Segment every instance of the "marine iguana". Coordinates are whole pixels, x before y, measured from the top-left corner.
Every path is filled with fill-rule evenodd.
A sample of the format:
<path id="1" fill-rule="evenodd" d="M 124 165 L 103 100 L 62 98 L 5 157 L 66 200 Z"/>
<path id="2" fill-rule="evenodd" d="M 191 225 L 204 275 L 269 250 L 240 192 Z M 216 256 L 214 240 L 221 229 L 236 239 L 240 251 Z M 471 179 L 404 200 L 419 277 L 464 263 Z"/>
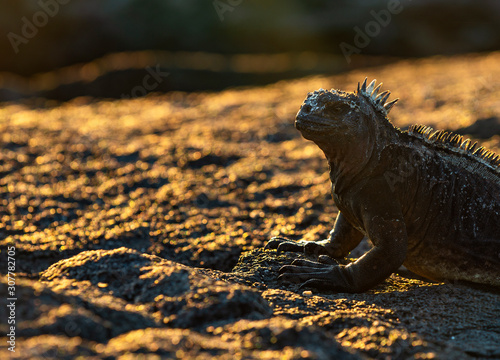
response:
<path id="1" fill-rule="evenodd" d="M 462 281 L 500 288 L 500 156 L 458 135 L 421 125 L 413 125 L 406 131 L 402 131 L 392 125 L 387 115 L 398 99 L 385 103 L 391 92 L 378 93 L 382 84 L 375 87 L 375 79 L 368 85 L 366 79 L 355 93 L 322 89 L 309 93 L 296 116 L 295 126 L 306 139 L 314 141 L 324 153 L 329 163 L 333 198 L 339 210 L 337 219 L 328 239 L 317 241 L 292 241 L 282 237 L 272 238 L 265 247 L 282 251 L 296 251 L 319 255 L 318 262 L 298 259 L 280 269 L 280 279 L 289 282 L 302 283 L 301 287 L 309 287 L 342 292 L 362 292 L 380 283 L 403 264 L 411 271 L 428 279 L 439 281 Z M 339 265 L 331 258 L 343 258 L 358 245 L 365 235 L 373 244 L 372 249 L 349 265 Z"/>

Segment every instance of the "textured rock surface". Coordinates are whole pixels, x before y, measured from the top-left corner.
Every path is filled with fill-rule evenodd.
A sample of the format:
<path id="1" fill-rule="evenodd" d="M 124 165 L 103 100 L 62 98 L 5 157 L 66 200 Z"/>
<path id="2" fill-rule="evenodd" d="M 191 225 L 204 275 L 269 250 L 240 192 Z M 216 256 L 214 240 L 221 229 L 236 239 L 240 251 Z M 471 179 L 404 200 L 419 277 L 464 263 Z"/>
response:
<path id="1" fill-rule="evenodd" d="M 323 86 L 350 89 L 363 77 L 377 78 L 401 100 L 392 113 L 395 124 L 402 127 L 417 122 L 450 130 L 472 129 L 484 139 L 481 143 L 499 152 L 500 139 L 484 120 L 500 116 L 499 54 L 407 61 L 385 67 L 360 70 L 332 77 L 315 77 L 259 88 L 231 90 L 220 93 L 174 94 L 122 101 L 92 101 L 81 97 L 69 103 L 5 104 L 0 110 L 0 294 L 6 299 L 7 245 L 16 247 L 16 353 L 8 352 L 5 337 L 0 339 L 0 358 L 36 359 L 109 358 L 132 358 L 139 354 L 175 358 L 292 358 L 382 358 L 500 358 L 500 294 L 453 284 L 432 283 L 413 278 L 403 269 L 373 290 L 362 294 L 305 293 L 294 286 L 276 282 L 277 269 L 303 255 L 261 250 L 268 238 L 277 235 L 313 240 L 327 236 L 337 212 L 330 195 L 326 164 L 315 145 L 300 138 L 291 121 L 306 93 Z M 7 334 L 7 307 L 0 307 L 0 336 Z M 361 252 L 357 249 L 350 256 L 357 257 Z"/>

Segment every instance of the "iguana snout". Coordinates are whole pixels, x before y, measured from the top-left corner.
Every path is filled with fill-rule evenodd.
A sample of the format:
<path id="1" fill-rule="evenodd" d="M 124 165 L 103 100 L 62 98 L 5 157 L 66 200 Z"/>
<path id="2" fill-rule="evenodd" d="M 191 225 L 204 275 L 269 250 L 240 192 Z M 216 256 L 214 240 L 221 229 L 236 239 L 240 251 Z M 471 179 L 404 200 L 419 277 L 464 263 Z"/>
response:
<path id="1" fill-rule="evenodd" d="M 349 126 L 345 121 L 348 116 L 357 106 L 355 99 L 351 99 L 351 94 L 333 90 L 330 91 L 321 89 L 308 94 L 296 116 L 295 126 L 307 139 L 316 133 L 327 134 L 331 134 Z"/>

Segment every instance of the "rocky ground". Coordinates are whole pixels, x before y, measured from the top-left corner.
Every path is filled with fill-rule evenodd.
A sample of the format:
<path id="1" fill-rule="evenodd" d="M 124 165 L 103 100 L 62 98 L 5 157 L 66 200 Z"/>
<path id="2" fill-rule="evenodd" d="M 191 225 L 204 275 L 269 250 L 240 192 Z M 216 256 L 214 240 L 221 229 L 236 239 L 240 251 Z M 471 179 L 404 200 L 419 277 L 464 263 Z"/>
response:
<path id="1" fill-rule="evenodd" d="M 326 237 L 338 212 L 331 197 L 326 163 L 316 146 L 302 138 L 293 127 L 293 118 L 307 92 L 321 87 L 354 90 L 359 80 L 377 78 L 401 100 L 390 115 L 399 128 L 418 123 L 468 134 L 495 151 L 500 151 L 500 53 L 457 57 L 403 61 L 384 67 L 368 68 L 330 77 L 313 77 L 256 88 L 237 89 L 216 93 L 174 93 L 117 101 L 80 98 L 61 104 L 41 100 L 23 104 L 4 104 L 0 110 L 0 291 L 4 302 L 0 309 L 0 358 L 27 359 L 119 358 L 242 359 L 316 359 L 500 358 L 500 294 L 453 284 L 433 283 L 413 278 L 404 268 L 376 288 L 361 294 L 304 292 L 295 286 L 276 282 L 277 269 L 303 255 L 278 253 L 261 249 L 269 238 L 276 235 L 312 240 Z M 9 247 L 15 247 L 15 352 L 9 352 L 7 318 L 11 315 L 6 303 Z"/>

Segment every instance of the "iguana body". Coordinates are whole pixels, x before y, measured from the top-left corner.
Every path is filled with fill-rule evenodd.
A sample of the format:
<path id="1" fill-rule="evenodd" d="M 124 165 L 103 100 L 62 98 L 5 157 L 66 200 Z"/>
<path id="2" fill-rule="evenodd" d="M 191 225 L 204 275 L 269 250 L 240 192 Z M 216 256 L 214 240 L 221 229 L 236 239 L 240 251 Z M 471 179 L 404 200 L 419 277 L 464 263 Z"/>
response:
<path id="1" fill-rule="evenodd" d="M 313 141 L 323 150 L 329 163 L 333 197 L 340 212 L 328 239 L 316 242 L 292 242 L 283 238 L 272 239 L 266 247 L 286 251 L 303 251 L 314 254 L 325 254 L 333 258 L 345 257 L 366 235 L 375 246 L 355 262 L 346 266 L 332 265 L 326 256 L 320 257 L 320 263 L 300 260 L 281 269 L 283 281 L 302 282 L 304 286 L 323 288 L 336 291 L 359 292 L 372 287 L 386 278 L 403 264 L 412 271 L 429 279 L 443 281 L 457 280 L 500 287 L 500 157 L 456 135 L 422 126 L 413 126 L 403 133 L 389 122 L 387 114 L 396 101 L 385 103 L 389 92 L 379 94 L 374 81 L 367 86 L 365 81 L 356 93 L 320 90 L 309 94 L 297 115 L 295 125 L 305 138 Z"/>

